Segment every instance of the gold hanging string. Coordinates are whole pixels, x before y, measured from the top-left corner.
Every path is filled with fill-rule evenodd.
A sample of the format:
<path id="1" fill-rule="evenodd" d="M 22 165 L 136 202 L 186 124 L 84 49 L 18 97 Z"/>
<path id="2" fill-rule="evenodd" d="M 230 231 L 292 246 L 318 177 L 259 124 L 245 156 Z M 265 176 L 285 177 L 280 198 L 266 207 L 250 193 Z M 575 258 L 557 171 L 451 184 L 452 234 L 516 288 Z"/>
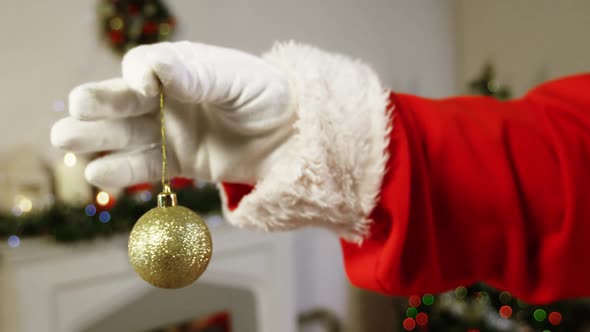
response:
<path id="1" fill-rule="evenodd" d="M 159 102 L 160 106 L 160 112 L 161 140 L 162 162 L 162 185 L 164 193 L 171 193 L 170 184 L 170 180 L 168 175 L 167 166 L 166 138 L 165 125 L 165 116 L 164 112 L 165 106 L 165 101 L 164 90 L 162 85 L 160 82 L 160 98 Z"/>

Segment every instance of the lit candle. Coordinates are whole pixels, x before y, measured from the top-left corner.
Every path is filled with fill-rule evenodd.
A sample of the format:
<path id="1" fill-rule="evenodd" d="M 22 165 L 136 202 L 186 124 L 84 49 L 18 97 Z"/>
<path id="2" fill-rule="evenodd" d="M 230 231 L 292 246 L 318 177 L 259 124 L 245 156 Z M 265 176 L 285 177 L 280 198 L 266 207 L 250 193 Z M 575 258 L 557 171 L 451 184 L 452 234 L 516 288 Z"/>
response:
<path id="1" fill-rule="evenodd" d="M 84 170 L 87 164 L 87 160 L 73 153 L 69 152 L 64 155 L 63 159 L 58 160 L 54 166 L 55 188 L 56 197 L 61 202 L 74 205 L 79 205 L 86 204 L 92 201 L 92 191 L 90 186 L 85 179 L 84 174 Z"/>

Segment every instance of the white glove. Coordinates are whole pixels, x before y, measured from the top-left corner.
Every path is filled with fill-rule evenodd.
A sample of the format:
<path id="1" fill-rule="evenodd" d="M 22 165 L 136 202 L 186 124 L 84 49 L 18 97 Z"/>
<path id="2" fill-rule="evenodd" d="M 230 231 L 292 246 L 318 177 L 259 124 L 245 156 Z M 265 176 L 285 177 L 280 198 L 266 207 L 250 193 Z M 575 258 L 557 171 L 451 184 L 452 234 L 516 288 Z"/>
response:
<path id="1" fill-rule="evenodd" d="M 77 152 L 126 151 L 98 159 L 87 165 L 86 178 L 99 187 L 116 188 L 144 182 L 156 181 L 161 175 L 160 138 L 158 114 L 159 79 L 162 83 L 167 97 L 166 120 L 168 135 L 168 149 L 171 174 L 208 180 L 248 183 L 254 184 L 270 166 L 273 154 L 291 134 L 294 112 L 289 84 L 285 74 L 261 59 L 235 50 L 187 42 L 140 46 L 127 53 L 122 64 L 123 77 L 79 86 L 71 92 L 69 100 L 70 117 L 60 120 L 53 128 L 51 137 L 53 145 Z"/>
<path id="2" fill-rule="evenodd" d="M 188 42 L 178 42 L 136 47 L 123 58 L 123 77 L 80 86 L 71 91 L 69 105 L 70 116 L 54 124 L 51 135 L 53 144 L 64 149 L 80 152 L 116 151 L 90 163 L 86 170 L 87 179 L 98 186 L 111 188 L 158 180 L 161 175 L 161 159 L 159 147 L 158 80 L 162 82 L 167 99 L 166 125 L 171 175 L 218 181 L 254 184 L 255 190 L 243 198 L 235 210 L 225 209 L 226 218 L 235 225 L 268 230 L 290 229 L 306 225 L 325 226 L 348 240 L 361 241 L 368 231 L 369 215 L 376 203 L 386 164 L 390 119 L 386 110 L 387 95 L 374 72 L 363 63 L 294 43 L 278 45 L 262 59 L 236 50 Z"/>

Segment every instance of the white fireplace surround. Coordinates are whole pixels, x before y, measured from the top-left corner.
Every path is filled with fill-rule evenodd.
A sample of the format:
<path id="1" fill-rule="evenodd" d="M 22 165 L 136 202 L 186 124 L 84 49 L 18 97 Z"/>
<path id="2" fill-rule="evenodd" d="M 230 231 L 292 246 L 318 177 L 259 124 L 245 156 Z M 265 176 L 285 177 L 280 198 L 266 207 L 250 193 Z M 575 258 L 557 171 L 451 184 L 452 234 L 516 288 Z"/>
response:
<path id="1" fill-rule="evenodd" d="M 296 311 L 294 294 L 292 236 L 286 233 L 266 234 L 242 231 L 223 224 L 211 228 L 214 245 L 214 253 L 208 270 L 195 284 L 180 290 L 161 290 L 148 285 L 136 275 L 127 261 L 127 235 L 119 235 L 112 238 L 71 245 L 58 244 L 48 238 L 24 239 L 18 248 L 0 247 L 0 332 L 137 332 L 191 319 L 221 310 L 229 310 L 233 332 L 294 332 L 296 328 Z"/>

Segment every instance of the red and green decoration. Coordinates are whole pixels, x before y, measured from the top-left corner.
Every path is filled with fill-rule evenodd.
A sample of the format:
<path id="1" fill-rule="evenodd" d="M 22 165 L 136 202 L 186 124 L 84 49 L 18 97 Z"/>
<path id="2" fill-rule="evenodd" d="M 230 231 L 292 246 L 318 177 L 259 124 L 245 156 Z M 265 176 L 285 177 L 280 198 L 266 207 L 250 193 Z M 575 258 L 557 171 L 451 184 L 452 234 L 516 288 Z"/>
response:
<path id="1" fill-rule="evenodd" d="M 101 32 L 110 45 L 117 53 L 122 54 L 128 50 L 138 45 L 155 43 L 169 39 L 175 29 L 176 21 L 162 1 L 152 0 L 101 0 L 99 3 L 100 27 Z"/>
<path id="2" fill-rule="evenodd" d="M 0 213 L 0 241 L 7 243 L 12 248 L 18 248 L 21 242 L 28 238 L 41 236 L 54 238 L 57 242 L 68 243 L 90 240 L 101 237 L 107 237 L 122 233 L 128 233 L 139 218 L 156 205 L 156 198 L 160 188 L 150 184 L 144 184 L 125 189 L 124 193 L 118 197 L 111 196 L 104 202 L 100 202 L 99 195 L 92 201 L 85 205 L 69 205 L 58 202 L 44 211 L 19 215 Z M 194 184 L 191 179 L 176 178 L 171 180 L 171 186 L 186 207 L 205 216 L 217 216 L 221 214 L 221 203 L 219 193 L 215 185 L 210 183 L 200 183 Z"/>
<path id="3" fill-rule="evenodd" d="M 451 332 L 575 332 L 590 331 L 590 299 L 575 299 L 538 306 L 527 304 L 505 291 L 495 289 L 483 283 L 477 283 L 470 286 L 461 286 L 452 291 L 440 294 L 417 294 L 406 299 L 398 299 L 394 302 L 400 314 L 399 325 L 399 331 L 432 332 L 438 331 Z M 469 83 L 470 90 L 473 94 L 490 96 L 499 99 L 508 99 L 511 95 L 510 89 L 498 83 L 495 77 L 494 67 L 488 63 L 484 67 L 479 77 Z"/>
<path id="4" fill-rule="evenodd" d="M 481 283 L 467 287 L 461 286 L 452 291 L 437 295 L 428 294 L 411 296 L 403 306 L 404 313 L 401 319 L 402 331 L 408 331 L 425 332 L 430 331 L 469 332 L 566 332 L 587 331 L 590 326 L 590 301 L 583 299 L 564 301 L 541 306 L 536 306 L 525 303 L 505 291 L 500 291 Z"/>

